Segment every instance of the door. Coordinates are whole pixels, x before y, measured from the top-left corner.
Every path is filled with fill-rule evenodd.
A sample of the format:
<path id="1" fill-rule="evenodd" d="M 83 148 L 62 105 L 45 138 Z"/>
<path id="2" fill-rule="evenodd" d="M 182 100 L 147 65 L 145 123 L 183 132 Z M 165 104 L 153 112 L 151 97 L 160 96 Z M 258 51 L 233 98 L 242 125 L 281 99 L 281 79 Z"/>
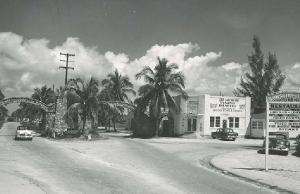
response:
<path id="1" fill-rule="evenodd" d="M 188 118 L 188 131 L 191 131 L 192 123 L 192 119 L 190 118 Z"/>
<path id="2" fill-rule="evenodd" d="M 197 123 L 197 119 L 195 118 L 193 119 L 193 123 L 192 130 L 195 131 L 196 131 Z"/>
<path id="3" fill-rule="evenodd" d="M 227 120 L 223 120 L 222 127 L 223 128 L 227 128 Z"/>

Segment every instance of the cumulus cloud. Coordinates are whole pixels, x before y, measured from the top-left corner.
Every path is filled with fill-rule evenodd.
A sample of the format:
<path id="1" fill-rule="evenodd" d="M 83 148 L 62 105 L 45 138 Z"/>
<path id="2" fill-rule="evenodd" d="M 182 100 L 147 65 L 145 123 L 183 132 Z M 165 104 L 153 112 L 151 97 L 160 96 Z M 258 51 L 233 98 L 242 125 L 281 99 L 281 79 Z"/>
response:
<path id="1" fill-rule="evenodd" d="M 283 88 L 283 90 L 290 90 L 292 91 L 297 90 L 298 92 L 300 85 L 300 80 L 299 76 L 300 72 L 300 64 L 298 61 L 297 63 L 289 65 L 285 68 L 284 74 L 286 75 L 286 79 Z"/>
<path id="2" fill-rule="evenodd" d="M 214 51 L 201 54 L 199 45 L 191 43 L 185 43 L 174 45 L 155 45 L 148 49 L 142 57 L 130 60 L 128 55 L 124 53 L 115 53 L 111 51 L 100 53 L 95 46 L 88 46 L 81 42 L 79 38 L 69 37 L 60 45 L 50 48 L 48 39 L 26 39 L 19 35 L 9 32 L 2 32 L 0 35 L 0 87 L 6 96 L 30 96 L 35 87 L 39 87 L 45 84 L 51 87 L 53 83 L 57 87 L 64 84 L 64 71 L 57 68 L 66 65 L 59 60 L 64 58 L 64 56 L 60 56 L 60 52 L 74 53 L 75 57 L 70 58 L 76 62 L 69 64 L 75 68 L 75 71 L 70 70 L 69 77 L 81 77 L 88 79 L 93 76 L 100 80 L 104 78 L 116 68 L 123 74 L 129 76 L 131 80 L 137 87 L 143 84 L 143 80 L 135 80 L 135 75 L 146 65 L 153 68 L 157 62 L 157 57 L 168 59 L 169 62 L 178 64 L 179 68 L 186 75 L 186 90 L 192 93 L 204 93 L 217 94 L 221 91 L 226 94 L 231 95 L 234 88 L 238 82 L 243 71 L 243 65 L 233 62 L 220 66 L 210 65 L 222 57 L 222 53 L 218 51 Z"/>

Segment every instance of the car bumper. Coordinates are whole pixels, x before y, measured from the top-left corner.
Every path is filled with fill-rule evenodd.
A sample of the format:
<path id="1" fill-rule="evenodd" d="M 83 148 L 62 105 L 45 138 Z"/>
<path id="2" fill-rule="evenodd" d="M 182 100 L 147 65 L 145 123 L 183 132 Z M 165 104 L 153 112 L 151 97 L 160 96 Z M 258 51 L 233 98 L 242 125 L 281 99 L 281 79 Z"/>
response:
<path id="1" fill-rule="evenodd" d="M 33 138 L 33 136 L 18 136 L 14 137 L 17 139 L 21 139 L 28 140 Z"/>

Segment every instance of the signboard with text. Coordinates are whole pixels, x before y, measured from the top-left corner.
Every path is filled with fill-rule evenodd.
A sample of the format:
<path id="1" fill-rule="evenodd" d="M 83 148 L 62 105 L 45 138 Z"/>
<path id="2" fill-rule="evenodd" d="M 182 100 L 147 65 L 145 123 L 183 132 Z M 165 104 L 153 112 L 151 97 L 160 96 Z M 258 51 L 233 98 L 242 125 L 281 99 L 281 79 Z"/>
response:
<path id="1" fill-rule="evenodd" d="M 242 117 L 245 116 L 246 106 L 246 100 L 245 98 L 231 97 L 219 97 L 211 96 L 209 102 L 210 100 L 210 112 L 214 114 L 215 115 L 220 114 L 224 114 L 233 115 L 238 117 Z"/>
<path id="2" fill-rule="evenodd" d="M 271 131 L 276 131 L 289 132 L 289 136 L 292 137 L 296 137 L 299 133 L 300 135 L 300 94 L 298 93 L 281 93 L 276 95 L 270 96 L 267 97 L 267 108 L 268 106 L 267 113 L 267 122 L 268 130 Z"/>

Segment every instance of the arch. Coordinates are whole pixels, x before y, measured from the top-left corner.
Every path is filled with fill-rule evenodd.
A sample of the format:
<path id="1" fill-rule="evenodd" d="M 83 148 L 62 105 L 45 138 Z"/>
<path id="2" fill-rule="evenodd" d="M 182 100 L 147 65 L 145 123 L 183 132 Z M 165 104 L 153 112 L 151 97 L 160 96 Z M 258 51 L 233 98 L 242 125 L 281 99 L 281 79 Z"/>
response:
<path id="1" fill-rule="evenodd" d="M 136 107 L 135 105 L 128 103 L 120 101 L 100 101 L 101 103 L 105 103 L 116 106 L 119 107 L 117 106 L 121 107 L 126 108 L 130 110 L 134 110 Z"/>
<path id="2" fill-rule="evenodd" d="M 0 101 L 0 105 L 5 105 L 3 106 L 13 103 L 20 103 L 22 102 L 32 104 L 39 106 L 39 107 L 47 112 L 53 112 L 54 110 L 55 103 L 48 105 L 42 102 L 31 98 L 25 97 L 10 97 L 12 98 L 7 98 Z"/>

